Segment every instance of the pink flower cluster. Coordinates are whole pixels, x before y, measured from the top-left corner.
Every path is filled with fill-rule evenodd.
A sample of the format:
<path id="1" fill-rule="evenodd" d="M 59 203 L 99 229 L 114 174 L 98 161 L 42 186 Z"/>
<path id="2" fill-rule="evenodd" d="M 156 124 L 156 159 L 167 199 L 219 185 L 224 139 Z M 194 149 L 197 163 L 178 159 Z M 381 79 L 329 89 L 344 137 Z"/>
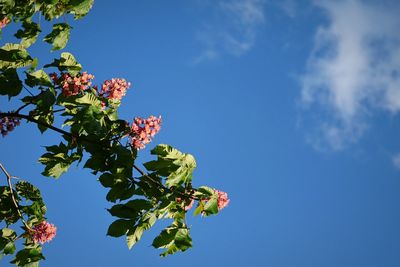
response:
<path id="1" fill-rule="evenodd" d="M 68 97 L 69 96 L 76 95 L 85 90 L 90 86 L 91 86 L 92 82 L 91 80 L 94 79 L 94 75 L 83 72 L 83 73 L 76 75 L 78 76 L 73 77 L 68 73 L 62 73 L 59 78 L 56 73 L 49 74 L 54 83 L 57 84 L 61 85 L 63 94 Z"/>
<path id="2" fill-rule="evenodd" d="M 118 78 L 114 78 L 110 80 L 106 80 L 102 85 L 101 91 L 99 94 L 104 96 L 109 99 L 113 99 L 120 100 L 126 94 L 126 90 L 131 86 L 131 83 L 126 81 L 125 79 Z"/>
<path id="3" fill-rule="evenodd" d="M 224 208 L 228 205 L 230 201 L 226 192 L 220 191 L 216 189 L 214 189 L 218 194 L 218 209 L 220 210 Z"/>
<path id="4" fill-rule="evenodd" d="M 20 125 L 20 120 L 17 118 L 8 117 L 4 117 L 0 119 L 0 131 L 2 136 L 4 137 L 17 126 Z"/>
<path id="5" fill-rule="evenodd" d="M 1 20 L 0 21 L 0 29 L 4 28 L 10 21 L 11 20 L 7 17 L 5 17 Z"/>
<path id="6" fill-rule="evenodd" d="M 57 228 L 56 227 L 56 226 L 46 221 L 43 221 L 33 227 L 33 231 L 31 234 L 32 238 L 35 243 L 40 243 L 42 244 L 50 241 L 55 237 Z"/>
<path id="7" fill-rule="evenodd" d="M 151 142 L 153 137 L 160 131 L 161 125 L 161 121 L 162 123 L 161 117 L 150 116 L 149 118 L 145 119 L 139 117 L 135 117 L 132 125 L 130 134 L 131 140 L 131 144 L 137 149 L 144 149 L 145 145 Z"/>

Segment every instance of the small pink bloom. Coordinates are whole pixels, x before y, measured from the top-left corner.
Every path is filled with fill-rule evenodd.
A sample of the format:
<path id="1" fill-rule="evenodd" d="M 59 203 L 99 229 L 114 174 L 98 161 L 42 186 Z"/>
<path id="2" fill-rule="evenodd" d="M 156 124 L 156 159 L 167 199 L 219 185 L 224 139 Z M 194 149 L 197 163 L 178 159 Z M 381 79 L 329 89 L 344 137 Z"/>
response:
<path id="1" fill-rule="evenodd" d="M 76 95 L 83 91 L 88 89 L 91 85 L 92 84 L 91 79 L 94 79 L 94 76 L 85 72 L 84 72 L 74 77 L 71 77 L 69 73 L 62 73 L 59 78 L 55 73 L 50 74 L 50 76 L 55 84 L 59 84 L 62 88 L 62 91 L 64 95 L 68 97 L 69 96 Z"/>
<path id="2" fill-rule="evenodd" d="M 4 28 L 9 22 L 10 24 L 10 19 L 8 17 L 4 17 L 1 21 L 0 19 L 0 29 Z"/>
<path id="3" fill-rule="evenodd" d="M 153 137 L 158 133 L 161 128 L 160 126 L 162 121 L 161 116 L 160 117 L 150 116 L 149 118 L 145 119 L 138 117 L 134 118 L 134 121 L 131 127 L 130 138 L 131 136 L 131 144 L 137 149 L 142 149 L 146 146 L 145 145 L 151 142 Z"/>
<path id="4" fill-rule="evenodd" d="M 224 208 L 228 205 L 230 201 L 226 192 L 220 191 L 216 189 L 214 189 L 218 194 L 218 209 L 220 210 Z"/>
<path id="5" fill-rule="evenodd" d="M 0 132 L 3 137 L 5 137 L 8 133 L 9 132 L 14 130 L 16 126 L 19 126 L 20 124 L 20 119 L 11 117 L 4 117 L 0 119 Z"/>
<path id="6" fill-rule="evenodd" d="M 128 82 L 124 79 L 116 78 L 114 78 L 110 80 L 107 80 L 103 83 L 102 88 L 100 94 L 107 98 L 112 99 L 121 100 L 124 95 L 125 97 L 126 91 L 131 85 L 132 84 Z"/>
<path id="7" fill-rule="evenodd" d="M 44 221 L 32 227 L 33 232 L 32 234 L 32 238 L 35 243 L 38 243 L 43 244 L 50 241 L 55 237 L 57 229 L 55 225 L 47 222 L 48 221 Z"/>

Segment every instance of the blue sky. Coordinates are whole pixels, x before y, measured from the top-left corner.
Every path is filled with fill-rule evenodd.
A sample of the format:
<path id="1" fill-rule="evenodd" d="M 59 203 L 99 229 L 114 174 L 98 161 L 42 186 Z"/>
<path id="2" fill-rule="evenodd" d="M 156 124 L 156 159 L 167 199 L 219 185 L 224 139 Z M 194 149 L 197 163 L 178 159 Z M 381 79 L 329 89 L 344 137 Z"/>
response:
<path id="1" fill-rule="evenodd" d="M 96 1 L 91 13 L 83 20 L 72 22 L 74 29 L 66 51 L 72 52 L 88 72 L 95 74 L 97 83 L 113 77 L 123 77 L 134 84 L 123 101 L 120 116 L 129 120 L 136 116 L 163 115 L 163 128 L 153 143 L 167 143 L 195 156 L 198 164 L 194 180 L 195 185 L 209 185 L 228 192 L 232 203 L 217 216 L 208 218 L 190 218 L 195 248 L 162 260 L 151 246 L 151 241 L 167 223 L 158 225 L 144 236 L 143 240 L 129 252 L 123 240 L 104 236 L 113 219 L 105 209 L 110 206 L 105 199 L 106 191 L 87 170 L 73 166 L 70 172 L 56 181 L 39 175 L 43 167 L 36 161 L 43 152 L 42 147 L 59 141 L 57 134 L 47 133 L 42 136 L 32 124 L 23 125 L 1 141 L 1 161 L 12 174 L 25 178 L 41 187 L 48 209 L 48 220 L 58 226 L 58 236 L 44 248 L 47 259 L 41 266 L 210 266 L 337 267 L 400 266 L 400 140 L 400 40 L 398 11 L 400 6 L 396 1 L 339 0 L 335 1 L 192 0 L 182 1 Z M 49 46 L 37 45 L 32 51 L 50 61 L 59 53 L 49 54 Z M 150 158 L 148 149 L 140 152 L 139 160 L 144 162 Z M 13 105 L 4 98 L 0 98 L 1 110 Z"/>

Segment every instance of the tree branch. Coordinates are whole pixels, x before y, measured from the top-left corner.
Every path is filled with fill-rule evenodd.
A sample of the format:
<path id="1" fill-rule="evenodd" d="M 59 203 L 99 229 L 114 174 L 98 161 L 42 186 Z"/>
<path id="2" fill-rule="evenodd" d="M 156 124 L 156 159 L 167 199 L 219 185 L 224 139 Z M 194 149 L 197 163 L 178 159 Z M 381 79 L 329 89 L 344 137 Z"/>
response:
<path id="1" fill-rule="evenodd" d="M 5 117 L 13 117 L 25 119 L 28 121 L 30 121 L 43 126 L 47 128 L 72 138 L 79 139 L 86 141 L 93 144 L 98 144 L 98 143 L 84 137 L 81 137 L 75 136 L 71 133 L 58 128 L 46 123 L 33 118 L 31 116 L 17 113 L 18 112 L 7 112 L 9 113 L 0 112 L 0 118 Z M 174 191 L 164 185 L 158 181 L 155 180 L 147 174 L 136 165 L 134 164 L 133 166 L 141 175 L 146 177 L 163 189 L 170 192 L 175 193 L 176 193 L 181 196 L 186 198 L 199 200 L 191 195 L 177 191 Z"/>
<path id="2" fill-rule="evenodd" d="M 10 175 L 1 163 L 0 164 L 0 168 L 6 176 L 7 177 L 7 181 L 11 196 L 12 201 L 22 222 L 27 229 L 27 230 L 31 230 L 24 218 L 19 208 L 18 202 L 17 202 L 15 197 L 14 192 L 11 181 L 12 176 Z"/>

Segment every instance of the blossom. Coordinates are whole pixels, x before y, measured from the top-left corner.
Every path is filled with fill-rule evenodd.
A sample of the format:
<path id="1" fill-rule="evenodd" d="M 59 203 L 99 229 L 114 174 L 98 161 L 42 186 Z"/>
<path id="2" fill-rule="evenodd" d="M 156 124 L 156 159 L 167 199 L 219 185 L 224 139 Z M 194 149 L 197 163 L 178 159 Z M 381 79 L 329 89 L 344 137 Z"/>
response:
<path id="1" fill-rule="evenodd" d="M 153 137 L 160 131 L 161 125 L 161 121 L 162 123 L 161 117 L 150 116 L 149 118 L 145 119 L 139 117 L 135 117 L 132 125 L 130 134 L 131 140 L 131 144 L 137 149 L 144 149 L 145 145 L 151 142 Z"/>
<path id="2" fill-rule="evenodd" d="M 48 223 L 47 221 L 43 221 L 32 228 L 33 232 L 31 234 L 32 238 L 35 243 L 39 243 L 43 244 L 50 241 L 55 237 L 57 228 L 54 224 Z"/>
<path id="3" fill-rule="evenodd" d="M 60 85 L 62 89 L 63 94 L 68 97 L 69 96 L 76 95 L 90 87 L 92 83 L 92 79 L 94 79 L 94 75 L 84 72 L 80 74 L 79 74 L 74 77 L 73 77 L 68 73 L 63 73 L 59 76 L 58 77 L 56 73 L 51 73 L 50 76 L 54 83 Z"/>
<path id="4" fill-rule="evenodd" d="M 220 191 L 216 189 L 214 189 L 218 194 L 218 210 L 220 210 L 224 208 L 228 205 L 230 201 L 226 192 Z"/>
<path id="5" fill-rule="evenodd" d="M 126 95 L 126 91 L 131 85 L 131 83 L 126 81 L 125 79 L 117 78 L 113 78 L 110 80 L 106 80 L 102 85 L 100 95 L 104 96 L 109 99 L 121 100 L 122 97 Z"/>
<path id="6" fill-rule="evenodd" d="M 18 118 L 8 117 L 4 117 L 0 119 L 0 132 L 3 137 L 4 137 L 17 126 L 20 125 L 20 119 Z"/>
<path id="7" fill-rule="evenodd" d="M 0 20 L 0 29 L 4 28 L 10 21 L 11 20 L 7 17 L 4 17 L 4 18 Z"/>

